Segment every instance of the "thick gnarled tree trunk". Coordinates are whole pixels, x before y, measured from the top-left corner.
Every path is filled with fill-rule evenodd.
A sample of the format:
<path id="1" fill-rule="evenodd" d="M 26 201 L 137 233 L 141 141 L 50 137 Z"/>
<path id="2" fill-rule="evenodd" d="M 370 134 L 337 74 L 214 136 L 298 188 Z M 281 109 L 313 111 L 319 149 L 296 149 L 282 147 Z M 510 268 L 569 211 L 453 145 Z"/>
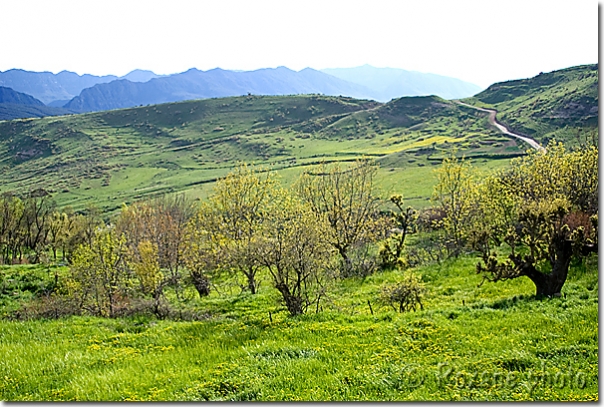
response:
<path id="1" fill-rule="evenodd" d="M 546 297 L 559 296 L 567 278 L 571 260 L 573 256 L 573 249 L 572 242 L 562 237 L 560 237 L 554 242 L 549 260 L 552 268 L 550 273 L 544 273 L 537 270 L 533 263 L 527 263 L 526 261 L 518 262 L 518 259 L 512 259 L 521 271 L 520 275 L 525 275 L 536 285 L 536 297 L 548 296 Z M 581 249 L 582 254 L 586 255 L 592 252 L 597 253 L 597 243 L 590 245 L 584 245 Z"/>
<path id="2" fill-rule="evenodd" d="M 190 274 L 194 286 L 198 292 L 201 298 L 202 297 L 209 295 L 210 291 L 210 283 L 208 277 L 199 272 L 193 271 Z"/>

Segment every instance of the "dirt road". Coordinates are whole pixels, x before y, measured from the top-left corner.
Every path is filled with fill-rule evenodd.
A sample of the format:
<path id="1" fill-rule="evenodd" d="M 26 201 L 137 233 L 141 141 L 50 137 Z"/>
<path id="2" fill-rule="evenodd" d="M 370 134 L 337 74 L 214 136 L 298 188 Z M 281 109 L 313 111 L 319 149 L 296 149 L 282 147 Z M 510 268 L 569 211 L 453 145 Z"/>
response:
<path id="1" fill-rule="evenodd" d="M 504 134 L 514 137 L 523 141 L 527 143 L 532 147 L 543 152 L 546 149 L 533 139 L 514 133 L 510 131 L 503 125 L 496 120 L 496 111 L 494 110 L 477 107 L 455 100 L 455 102 L 461 105 L 475 109 L 481 111 L 489 113 L 488 119 L 490 124 L 494 126 L 500 131 Z"/>

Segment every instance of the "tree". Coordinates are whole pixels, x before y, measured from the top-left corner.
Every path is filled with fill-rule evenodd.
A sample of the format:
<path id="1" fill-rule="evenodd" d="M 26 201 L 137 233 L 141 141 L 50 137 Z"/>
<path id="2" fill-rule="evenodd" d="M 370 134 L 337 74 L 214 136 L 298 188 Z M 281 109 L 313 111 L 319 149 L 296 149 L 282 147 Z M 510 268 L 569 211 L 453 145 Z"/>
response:
<path id="1" fill-rule="evenodd" d="M 185 226 L 193 214 L 193 205 L 182 195 L 178 195 L 172 198 L 166 196 L 147 201 L 138 202 L 130 206 L 124 205 L 116 222 L 116 227 L 119 232 L 126 234 L 128 247 L 133 261 L 140 261 L 142 257 L 141 248 L 149 249 L 148 243 L 152 246 L 156 262 L 160 268 L 167 271 L 167 275 L 158 287 L 159 291 L 156 295 L 161 295 L 161 291 L 165 285 L 170 284 L 177 288 L 176 292 L 177 296 L 181 293 L 178 289 L 181 277 L 180 269 L 184 263 L 181 257 Z"/>
<path id="2" fill-rule="evenodd" d="M 200 297 L 208 296 L 210 292 L 210 277 L 218 272 L 220 261 L 220 246 L 218 240 L 220 237 L 211 233 L 212 227 L 208 227 L 209 223 L 215 220 L 211 215 L 211 210 L 207 203 L 203 203 L 198 211 L 187 224 L 184 235 L 184 243 L 182 247 L 182 256 L 185 265 L 189 272 L 190 278 Z"/>
<path id="3" fill-rule="evenodd" d="M 213 192 L 209 199 L 208 206 L 204 207 L 205 213 L 205 225 L 200 225 L 208 230 L 213 235 L 221 254 L 219 262 L 222 268 L 234 270 L 243 274 L 247 281 L 247 287 L 252 294 L 256 293 L 258 285 L 256 277 L 261 266 L 256 255 L 263 218 L 268 206 L 273 198 L 274 191 L 278 188 L 276 178 L 272 173 L 267 171 L 263 173 L 259 170 L 242 164 L 217 182 Z"/>
<path id="4" fill-rule="evenodd" d="M 432 198 L 443 215 L 441 227 L 445 235 L 445 244 L 451 256 L 457 256 L 465 245 L 466 241 L 465 232 L 472 216 L 475 205 L 475 199 L 474 195 L 476 182 L 471 165 L 464 158 L 458 159 L 454 153 L 444 159 L 441 166 L 436 171 L 437 181 Z"/>
<path id="5" fill-rule="evenodd" d="M 297 183 L 297 191 L 304 201 L 309 204 L 311 209 L 318 218 L 326 217 L 330 228 L 323 238 L 337 250 L 342 261 L 342 272 L 343 276 L 355 274 L 355 267 L 359 266 L 352 261 L 351 250 L 376 241 L 384 232 L 384 226 L 381 222 L 378 209 L 379 199 L 375 193 L 374 179 L 377 172 L 377 165 L 371 161 L 358 161 L 348 169 L 343 168 L 339 163 L 329 166 L 322 164 L 314 176 L 309 172 L 303 173 Z"/>
<path id="6" fill-rule="evenodd" d="M 265 214 L 262 225 L 261 242 L 258 248 L 258 258 L 261 264 L 266 267 L 272 277 L 275 288 L 280 292 L 287 308 L 292 316 L 302 314 L 313 304 L 318 308 L 324 292 L 327 275 L 326 270 L 331 254 L 331 246 L 325 241 L 324 236 L 330 229 L 325 218 L 318 218 L 313 213 L 309 204 L 298 200 L 295 196 L 283 190 L 279 190 L 275 194 L 269 209 Z"/>
<path id="7" fill-rule="evenodd" d="M 2 248 L 2 259 L 5 264 L 10 264 L 15 258 L 20 249 L 22 239 L 21 234 L 21 221 L 23 217 L 24 208 L 23 201 L 18 197 L 10 193 L 4 193 L 0 199 L 0 248 Z"/>
<path id="8" fill-rule="evenodd" d="M 71 279 L 68 283 L 70 294 L 78 299 L 81 308 L 95 315 L 115 317 L 120 309 L 120 301 L 126 297 L 131 276 L 126 262 L 127 256 L 126 238 L 123 234 L 118 236 L 113 228 L 110 227 L 96 231 L 89 244 L 81 244 L 74 254 L 71 267 Z"/>
<path id="9" fill-rule="evenodd" d="M 390 222 L 392 226 L 390 236 L 382 242 L 379 252 L 383 268 L 392 268 L 398 266 L 403 266 L 405 262 L 402 256 L 407 235 L 414 232 L 416 228 L 417 212 L 411 207 L 404 208 L 402 195 L 392 195 L 390 201 L 395 205 L 396 210 L 389 213 Z"/>
<path id="10" fill-rule="evenodd" d="M 155 315 L 159 315 L 160 302 L 163 294 L 163 286 L 165 282 L 163 274 L 161 271 L 158 259 L 158 250 L 157 246 L 148 240 L 144 240 L 139 243 L 136 252 L 129 251 L 128 262 L 129 267 L 133 270 L 138 279 L 142 295 L 150 295 L 154 301 L 153 307 Z"/>
<path id="11" fill-rule="evenodd" d="M 481 254 L 482 260 L 477 266 L 477 271 L 483 274 L 486 280 L 499 281 L 526 276 L 535 284 L 537 296 L 558 296 L 566 280 L 572 258 L 581 259 L 598 250 L 598 150 L 594 147 L 568 152 L 562 144 L 550 143 L 546 152 L 534 152 L 525 157 L 513 161 L 510 169 L 491 177 L 480 186 L 478 205 L 479 210 L 468 232 L 470 242 Z M 496 249 L 505 244 L 510 252 L 506 259 L 499 259 Z"/>
<path id="12" fill-rule="evenodd" d="M 67 214 L 57 211 L 52 213 L 48 228 L 48 243 L 53 253 L 53 258 L 56 263 L 57 257 L 57 253 L 58 249 L 64 247 L 64 243 L 66 239 L 67 235 L 67 227 L 69 223 L 69 219 Z"/>
<path id="13" fill-rule="evenodd" d="M 44 189 L 39 189 L 30 192 L 24 200 L 24 210 L 21 224 L 23 229 L 23 245 L 33 253 L 33 261 L 37 263 L 40 257 L 41 252 L 46 249 L 46 242 L 49 231 L 49 225 L 51 222 L 51 215 L 54 211 L 55 204 L 48 193 Z"/>

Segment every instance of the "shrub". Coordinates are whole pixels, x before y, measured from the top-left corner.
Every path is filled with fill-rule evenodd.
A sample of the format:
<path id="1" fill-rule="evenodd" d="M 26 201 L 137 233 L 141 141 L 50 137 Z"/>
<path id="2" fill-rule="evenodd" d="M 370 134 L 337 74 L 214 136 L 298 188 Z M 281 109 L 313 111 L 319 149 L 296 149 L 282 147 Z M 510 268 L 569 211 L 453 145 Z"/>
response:
<path id="1" fill-rule="evenodd" d="M 400 282 L 394 284 L 382 286 L 380 294 L 380 302 L 386 305 L 390 305 L 395 311 L 402 312 L 413 310 L 414 312 L 416 310 L 418 305 L 423 311 L 423 305 L 421 301 L 425 294 L 426 290 L 424 285 L 421 281 L 421 276 L 409 272 L 408 271 Z"/>

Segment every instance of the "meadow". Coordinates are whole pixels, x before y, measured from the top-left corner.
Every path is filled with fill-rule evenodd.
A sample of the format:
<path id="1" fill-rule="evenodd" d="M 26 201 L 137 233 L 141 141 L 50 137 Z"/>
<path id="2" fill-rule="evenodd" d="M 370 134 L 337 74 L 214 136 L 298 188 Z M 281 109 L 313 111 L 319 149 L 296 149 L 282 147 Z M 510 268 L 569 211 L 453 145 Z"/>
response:
<path id="1" fill-rule="evenodd" d="M 502 168 L 513 157 L 523 154 L 526 146 L 521 146 L 490 128 L 485 114 L 436 97 L 402 98 L 383 104 L 371 101 L 315 95 L 292 96 L 252 96 L 190 101 L 70 116 L 0 122 L 0 173 L 5 181 L 0 187 L 1 192 L 42 188 L 52 193 L 60 208 L 69 206 L 78 211 L 93 203 L 106 213 L 113 213 L 126 203 L 166 194 L 183 192 L 194 198 L 206 198 L 217 178 L 224 176 L 240 162 L 261 164 L 280 174 L 284 183 L 291 184 L 303 170 L 311 170 L 322 162 L 352 162 L 363 157 L 375 158 L 380 165 L 380 179 L 384 199 L 393 191 L 404 194 L 409 204 L 418 207 L 426 207 L 435 181 L 431 171 L 453 147 L 459 149 L 480 168 Z"/>
<path id="2" fill-rule="evenodd" d="M 598 400 L 598 279 L 596 258 L 573 265 L 561 298 L 535 299 L 533 285 L 527 278 L 480 285 L 482 277 L 475 273 L 475 258 L 464 256 L 435 265 L 420 267 L 413 271 L 422 275 L 428 290 L 423 311 L 399 314 L 376 300 L 380 286 L 400 279 L 401 271 L 381 272 L 365 278 L 354 278 L 336 281 L 322 311 L 291 318 L 284 307 L 277 305 L 278 294 L 265 279 L 257 295 L 242 292 L 234 280 L 223 279 L 210 296 L 199 300 L 192 291 L 186 294 L 186 309 L 204 317 L 195 321 L 160 320 L 143 316 L 113 319 L 80 316 L 53 320 L 0 321 L 0 378 L 0 399 L 5 400 L 450 400 Z M 39 266 L 1 267 L 3 276 L 2 307 L 5 318 L 33 293 L 52 283 L 55 271 L 60 275 L 65 269 Z"/>

